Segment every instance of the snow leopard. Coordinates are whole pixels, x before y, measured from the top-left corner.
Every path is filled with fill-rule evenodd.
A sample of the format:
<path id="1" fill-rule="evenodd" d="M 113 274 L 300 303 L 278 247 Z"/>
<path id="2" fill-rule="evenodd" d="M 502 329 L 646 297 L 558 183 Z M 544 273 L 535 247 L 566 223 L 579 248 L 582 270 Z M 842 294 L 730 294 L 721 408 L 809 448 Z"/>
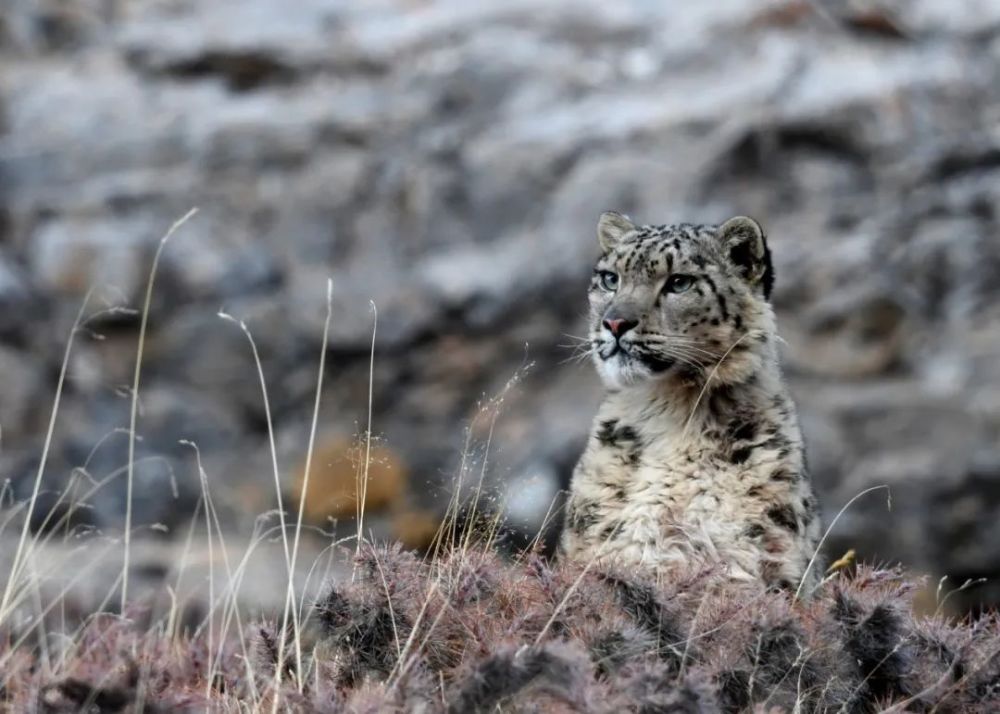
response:
<path id="1" fill-rule="evenodd" d="M 719 568 L 731 578 L 799 592 L 817 583 L 820 572 L 815 558 L 821 527 L 818 506 L 809 478 L 797 413 L 780 371 L 775 316 L 770 300 L 775 277 L 770 250 L 760 223 L 742 215 L 717 224 L 637 225 L 621 213 L 607 212 L 600 216 L 597 232 L 601 251 L 589 286 L 589 350 L 605 391 L 582 455 L 572 474 L 559 550 L 563 557 L 592 562 L 604 562 L 666 575 L 678 567 L 705 564 Z"/>

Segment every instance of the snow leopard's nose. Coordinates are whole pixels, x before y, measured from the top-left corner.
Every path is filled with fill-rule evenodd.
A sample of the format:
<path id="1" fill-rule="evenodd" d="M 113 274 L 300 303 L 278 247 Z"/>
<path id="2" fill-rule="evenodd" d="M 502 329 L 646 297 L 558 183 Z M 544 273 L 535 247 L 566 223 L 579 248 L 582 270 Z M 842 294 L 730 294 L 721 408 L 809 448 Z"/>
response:
<path id="1" fill-rule="evenodd" d="M 638 320 L 625 317 L 616 314 L 608 313 L 603 320 L 603 324 L 612 334 L 616 339 L 620 337 L 630 330 L 634 328 L 638 325 Z"/>

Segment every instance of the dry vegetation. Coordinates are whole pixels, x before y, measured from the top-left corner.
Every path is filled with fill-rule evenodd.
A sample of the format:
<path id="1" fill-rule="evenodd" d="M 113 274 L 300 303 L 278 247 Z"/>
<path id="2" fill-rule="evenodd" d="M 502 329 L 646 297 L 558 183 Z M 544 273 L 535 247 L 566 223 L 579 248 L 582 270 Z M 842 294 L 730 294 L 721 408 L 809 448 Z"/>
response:
<path id="1" fill-rule="evenodd" d="M 248 623 L 241 634 L 210 646 L 208 633 L 171 635 L 160 626 L 142 630 L 131 617 L 95 616 L 60 652 L 41 655 L 36 646 L 11 647 L 20 633 L 8 627 L 2 650 L 4 705 L 6 711 L 291 711 L 312 712 L 449 711 L 738 712 L 742 711 L 835 712 L 991 712 L 1000 709 L 1000 626 L 994 617 L 956 624 L 937 616 L 922 618 L 911 615 L 910 597 L 915 587 L 898 572 L 865 568 L 832 577 L 805 603 L 789 594 L 724 583 L 706 569 L 657 584 L 633 574 L 552 564 L 533 554 L 506 563 L 484 548 L 459 548 L 432 561 L 394 547 L 365 547 L 356 557 L 355 582 L 336 583 L 310 611 L 298 635 L 271 622 Z"/>

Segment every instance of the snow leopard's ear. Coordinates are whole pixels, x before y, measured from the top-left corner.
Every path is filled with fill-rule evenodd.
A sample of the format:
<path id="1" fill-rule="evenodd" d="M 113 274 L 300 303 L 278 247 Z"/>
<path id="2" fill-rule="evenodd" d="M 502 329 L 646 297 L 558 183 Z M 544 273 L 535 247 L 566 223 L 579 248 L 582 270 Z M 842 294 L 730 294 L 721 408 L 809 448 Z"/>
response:
<path id="1" fill-rule="evenodd" d="M 606 253 L 612 249 L 629 232 L 635 229 L 635 225 L 625 216 L 613 211 L 605 211 L 600 217 L 597 229 L 597 234 L 602 250 Z"/>
<path id="2" fill-rule="evenodd" d="M 769 299 L 773 285 L 774 277 L 770 251 L 767 245 L 764 231 L 758 222 L 751 218 L 743 216 L 737 216 L 724 222 L 718 229 L 718 237 L 727 256 L 751 284 L 761 286 L 765 298 Z"/>

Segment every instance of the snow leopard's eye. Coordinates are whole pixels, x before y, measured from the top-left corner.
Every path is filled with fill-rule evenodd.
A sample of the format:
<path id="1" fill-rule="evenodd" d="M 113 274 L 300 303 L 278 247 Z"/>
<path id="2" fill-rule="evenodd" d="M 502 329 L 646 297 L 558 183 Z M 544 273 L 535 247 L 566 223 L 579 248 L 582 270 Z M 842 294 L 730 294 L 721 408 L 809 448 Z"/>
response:
<path id="1" fill-rule="evenodd" d="M 663 291 L 669 293 L 682 293 L 687 291 L 693 286 L 695 279 L 693 276 L 684 274 L 674 274 L 668 279 Z"/>
<path id="2" fill-rule="evenodd" d="M 619 283 L 619 277 L 616 273 L 609 271 L 603 270 L 598 273 L 599 282 L 602 288 L 610 292 L 613 292 L 617 290 Z"/>

